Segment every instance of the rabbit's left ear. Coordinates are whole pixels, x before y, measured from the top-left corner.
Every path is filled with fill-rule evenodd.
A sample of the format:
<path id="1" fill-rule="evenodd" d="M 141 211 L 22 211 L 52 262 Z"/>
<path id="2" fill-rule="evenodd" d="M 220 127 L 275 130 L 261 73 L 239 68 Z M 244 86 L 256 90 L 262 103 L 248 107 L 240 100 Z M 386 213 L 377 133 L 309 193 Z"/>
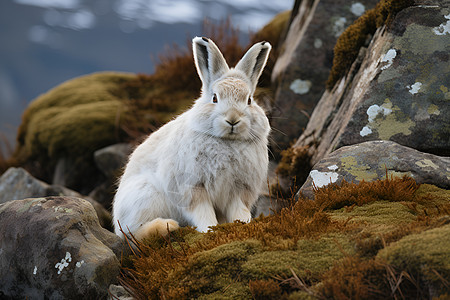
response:
<path id="1" fill-rule="evenodd" d="M 193 51 L 195 64 L 198 73 L 203 84 L 203 88 L 208 89 L 212 83 L 219 78 L 224 74 L 230 70 L 222 54 L 218 48 L 213 41 L 204 37 L 195 37 L 193 40 Z"/>
<path id="2" fill-rule="evenodd" d="M 267 61 L 271 48 L 272 48 L 269 42 L 259 42 L 252 46 L 238 63 L 235 68 L 245 73 L 251 81 L 253 90 L 255 90 L 258 80 L 260 76 Z"/>

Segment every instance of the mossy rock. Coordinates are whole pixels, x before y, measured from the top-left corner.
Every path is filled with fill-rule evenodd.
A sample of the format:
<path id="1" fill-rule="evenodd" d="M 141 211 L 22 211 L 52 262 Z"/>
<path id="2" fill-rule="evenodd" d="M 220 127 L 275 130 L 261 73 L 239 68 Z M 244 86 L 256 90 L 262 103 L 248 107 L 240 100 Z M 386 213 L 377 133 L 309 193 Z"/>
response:
<path id="1" fill-rule="evenodd" d="M 271 78 L 276 89 L 272 125 L 276 129 L 271 133 L 275 145 L 272 150 L 276 159 L 280 159 L 280 151 L 288 148 L 291 142 L 298 138 L 308 123 L 309 117 L 325 90 L 325 84 L 331 68 L 333 56 L 333 48 L 336 44 L 337 38 L 344 29 L 357 19 L 359 14 L 375 6 L 377 0 L 360 0 L 354 3 L 347 0 L 322 0 L 314 4 L 296 0 L 290 20 L 290 25 L 284 42 L 281 48 L 279 59 L 275 63 Z M 357 12 L 352 8 L 355 4 L 361 11 Z"/>
<path id="2" fill-rule="evenodd" d="M 343 32 L 339 37 L 334 48 L 333 66 L 326 84 L 328 89 L 333 88 L 337 81 L 345 75 L 357 57 L 361 47 L 365 46 L 367 39 L 375 33 L 376 29 L 384 25 L 390 25 L 398 12 L 414 4 L 414 0 L 381 0 L 377 3 L 376 7 L 367 11 Z"/>
<path id="3" fill-rule="evenodd" d="M 104 72 L 84 76 L 70 80 L 50 90 L 33 101 L 24 112 L 23 119 L 18 132 L 17 147 L 14 156 L 21 164 L 27 166 L 34 175 L 47 181 L 51 181 L 55 167 L 60 159 L 65 159 L 66 175 L 63 181 L 69 187 L 82 192 L 87 192 L 98 183 L 101 177 L 93 161 L 93 152 L 108 145 L 137 138 L 133 134 L 151 133 L 151 125 L 155 128 L 168 121 L 174 114 L 187 107 L 192 100 L 194 96 L 184 95 L 175 92 L 166 97 L 160 96 L 165 92 L 164 88 L 158 87 L 158 83 L 148 76 L 126 73 Z M 171 105 L 163 105 L 167 98 L 173 99 L 180 95 L 178 100 L 172 101 Z"/>

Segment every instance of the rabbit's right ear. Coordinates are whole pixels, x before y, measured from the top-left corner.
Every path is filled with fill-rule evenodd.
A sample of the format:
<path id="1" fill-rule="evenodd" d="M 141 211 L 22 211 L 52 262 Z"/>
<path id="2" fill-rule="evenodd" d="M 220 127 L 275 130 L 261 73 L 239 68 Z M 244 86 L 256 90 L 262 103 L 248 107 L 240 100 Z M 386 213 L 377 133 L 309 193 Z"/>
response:
<path id="1" fill-rule="evenodd" d="M 216 45 L 211 40 L 204 37 L 195 37 L 193 40 L 193 52 L 196 69 L 203 84 L 203 87 L 209 89 L 211 83 L 220 77 L 229 70 L 229 68 L 222 54 Z"/>

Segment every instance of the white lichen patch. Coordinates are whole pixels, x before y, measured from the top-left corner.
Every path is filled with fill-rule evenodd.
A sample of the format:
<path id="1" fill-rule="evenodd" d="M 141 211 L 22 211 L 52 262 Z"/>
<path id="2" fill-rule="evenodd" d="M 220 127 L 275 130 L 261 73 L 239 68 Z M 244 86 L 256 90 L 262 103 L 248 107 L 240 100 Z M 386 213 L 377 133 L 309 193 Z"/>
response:
<path id="1" fill-rule="evenodd" d="M 36 275 L 37 273 L 37 266 L 35 266 L 33 271 L 33 275 Z"/>
<path id="2" fill-rule="evenodd" d="M 354 15 L 359 17 L 360 16 L 365 12 L 365 6 L 361 3 L 357 2 L 352 4 L 350 10 Z"/>
<path id="3" fill-rule="evenodd" d="M 76 267 L 80 268 L 80 267 L 85 263 L 83 259 L 82 261 L 80 261 L 76 263 Z"/>
<path id="4" fill-rule="evenodd" d="M 381 106 L 375 105 L 370 106 L 367 111 L 368 118 L 368 122 L 360 132 L 360 136 L 365 136 L 374 132 L 378 133 L 378 138 L 385 140 L 389 140 L 393 135 L 398 134 L 410 135 L 411 133 L 410 128 L 416 124 L 412 120 L 408 118 L 398 120 L 397 114 L 403 114 L 398 106 L 393 105 L 389 98 L 386 98 L 384 102 Z"/>
<path id="5" fill-rule="evenodd" d="M 339 174 L 335 172 L 321 172 L 317 170 L 312 170 L 309 175 L 310 175 L 312 179 L 315 186 L 318 187 L 322 187 L 335 182 L 337 181 Z"/>
<path id="6" fill-rule="evenodd" d="M 386 116 L 392 113 L 392 104 L 389 102 L 387 102 L 380 106 L 376 105 L 372 105 L 368 108 L 367 112 L 368 118 L 369 123 L 370 123 L 374 122 L 375 118 L 380 114 Z"/>
<path id="7" fill-rule="evenodd" d="M 420 167 L 423 168 L 431 168 L 435 170 L 439 169 L 439 166 L 433 163 L 431 160 L 427 159 L 424 159 L 417 161 L 415 164 Z"/>
<path id="8" fill-rule="evenodd" d="M 381 61 L 381 63 L 385 63 L 386 64 L 381 67 L 381 70 L 384 70 L 390 67 L 393 63 L 394 58 L 397 56 L 397 51 L 394 49 L 389 49 L 387 53 L 384 56 Z"/>
<path id="9" fill-rule="evenodd" d="M 345 30 L 346 26 L 347 19 L 344 17 L 340 17 L 336 19 L 335 19 L 332 30 L 335 37 L 339 37 L 343 32 Z"/>
<path id="10" fill-rule="evenodd" d="M 61 262 L 57 263 L 55 266 L 56 269 L 58 269 L 58 274 L 61 274 L 62 270 L 69 265 L 69 264 L 72 260 L 71 255 L 69 252 L 66 252 L 66 254 L 65 258 L 62 259 Z"/>
<path id="11" fill-rule="evenodd" d="M 444 16 L 444 17 L 449 20 L 444 23 L 440 24 L 439 26 L 435 27 L 432 29 L 434 33 L 434 34 L 439 35 L 443 35 L 450 34 L 450 14 L 448 14 Z"/>
<path id="12" fill-rule="evenodd" d="M 330 170 L 334 171 L 338 169 L 338 166 L 336 165 L 333 165 L 326 167 Z"/>
<path id="13" fill-rule="evenodd" d="M 308 93 L 312 85 L 312 82 L 308 80 L 295 79 L 292 83 L 291 82 L 290 88 L 294 93 L 302 95 Z"/>
<path id="14" fill-rule="evenodd" d="M 364 126 L 362 130 L 360 131 L 360 135 L 363 137 L 371 134 L 372 132 L 372 131 L 369 126 Z"/>
<path id="15" fill-rule="evenodd" d="M 411 93 L 413 95 L 418 93 L 422 86 L 422 83 L 420 82 L 415 82 L 413 85 L 409 86 L 406 87 L 409 89 L 409 93 Z"/>
<path id="16" fill-rule="evenodd" d="M 323 46 L 323 42 L 320 38 L 316 38 L 314 41 L 314 47 L 317 49 L 321 48 Z"/>
<path id="17" fill-rule="evenodd" d="M 381 114 L 384 116 L 386 116 L 392 113 L 392 104 L 389 102 L 387 102 L 380 106 L 375 104 L 370 106 L 367 110 L 368 120 L 369 124 L 363 127 L 361 131 L 360 130 L 360 135 L 363 137 L 372 134 L 372 130 L 370 122 L 371 123 L 373 123 L 378 115 Z"/>

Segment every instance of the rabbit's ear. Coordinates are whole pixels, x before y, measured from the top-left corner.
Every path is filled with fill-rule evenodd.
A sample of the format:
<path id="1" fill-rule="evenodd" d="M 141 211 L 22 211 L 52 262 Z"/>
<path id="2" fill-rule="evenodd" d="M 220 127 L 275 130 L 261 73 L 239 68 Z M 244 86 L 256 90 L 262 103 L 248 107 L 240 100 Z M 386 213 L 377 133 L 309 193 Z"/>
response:
<path id="1" fill-rule="evenodd" d="M 222 54 L 216 45 L 211 40 L 204 37 L 195 37 L 193 40 L 193 52 L 195 64 L 196 68 L 204 87 L 209 88 L 211 83 L 220 77 L 229 70 L 229 68 Z"/>
<path id="2" fill-rule="evenodd" d="M 238 63 L 235 68 L 245 73 L 251 81 L 253 90 L 255 90 L 258 80 L 267 61 L 271 48 L 270 43 L 262 41 L 252 46 Z"/>

